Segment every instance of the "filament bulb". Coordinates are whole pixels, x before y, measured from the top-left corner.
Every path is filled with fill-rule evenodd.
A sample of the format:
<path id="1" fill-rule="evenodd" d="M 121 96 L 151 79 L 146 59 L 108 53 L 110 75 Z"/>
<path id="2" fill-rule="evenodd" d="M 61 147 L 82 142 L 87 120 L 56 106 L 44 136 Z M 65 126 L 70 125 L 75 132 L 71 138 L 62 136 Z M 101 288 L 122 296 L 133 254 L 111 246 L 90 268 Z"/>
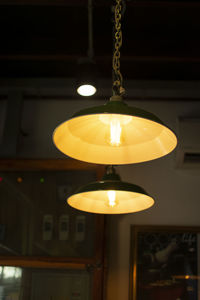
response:
<path id="1" fill-rule="evenodd" d="M 103 114 L 99 116 L 100 121 L 106 125 L 107 125 L 107 130 L 106 137 L 105 137 L 109 145 L 116 147 L 122 145 L 125 141 L 125 125 L 126 125 L 132 121 L 132 116 L 128 116 L 113 114 Z"/>
<path id="2" fill-rule="evenodd" d="M 117 205 L 116 198 L 116 192 L 112 190 L 108 191 L 107 190 L 108 201 L 108 205 L 111 207 L 115 207 Z"/>
<path id="3" fill-rule="evenodd" d="M 113 146 L 119 146 L 121 143 L 121 135 L 122 129 L 120 123 L 120 121 L 116 119 L 112 119 L 114 120 L 111 120 L 110 125 L 110 144 Z"/>

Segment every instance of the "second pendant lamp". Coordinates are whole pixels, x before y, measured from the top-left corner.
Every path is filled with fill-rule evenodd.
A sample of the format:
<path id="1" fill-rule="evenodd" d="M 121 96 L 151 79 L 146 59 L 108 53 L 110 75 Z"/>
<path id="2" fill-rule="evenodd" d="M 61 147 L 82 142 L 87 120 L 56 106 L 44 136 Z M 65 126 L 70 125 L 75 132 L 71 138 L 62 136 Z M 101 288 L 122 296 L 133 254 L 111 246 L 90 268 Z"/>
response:
<path id="1" fill-rule="evenodd" d="M 121 181 L 121 180 L 118 174 L 116 174 L 115 170 L 112 166 L 108 166 L 105 174 L 101 181 L 93 182 L 80 188 L 71 195 L 67 200 L 68 204 L 74 208 L 79 210 L 88 212 L 92 213 L 111 214 L 118 214 L 131 213 L 141 211 L 150 208 L 154 203 L 153 198 L 147 194 L 145 190 L 138 186 L 133 184 Z"/>
<path id="2" fill-rule="evenodd" d="M 176 147 L 177 143 L 176 135 L 157 117 L 151 113 L 135 107 L 130 107 L 122 101 L 122 95 L 125 91 L 122 87 L 122 76 L 120 72 L 120 48 L 122 44 L 121 21 L 121 0 L 116 0 L 115 13 L 115 47 L 113 57 L 113 95 L 107 103 L 103 105 L 82 110 L 74 114 L 69 120 L 65 121 L 56 128 L 53 134 L 53 140 L 56 147 L 65 154 L 75 159 L 91 163 L 110 165 L 129 164 L 143 162 L 159 158 L 168 154 Z"/>

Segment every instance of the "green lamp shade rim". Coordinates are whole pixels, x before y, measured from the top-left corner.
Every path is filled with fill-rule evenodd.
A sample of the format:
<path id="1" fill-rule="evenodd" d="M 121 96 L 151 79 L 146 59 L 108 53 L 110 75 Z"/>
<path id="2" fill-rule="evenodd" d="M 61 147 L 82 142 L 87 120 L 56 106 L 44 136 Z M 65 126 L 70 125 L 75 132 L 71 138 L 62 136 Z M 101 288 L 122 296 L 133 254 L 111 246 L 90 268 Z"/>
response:
<path id="1" fill-rule="evenodd" d="M 102 191 L 115 190 L 127 192 L 132 192 L 149 196 L 147 192 L 141 187 L 137 185 L 130 183 L 125 182 L 117 180 L 113 180 L 103 181 L 104 180 L 100 181 L 94 182 L 88 184 L 81 187 L 73 193 L 72 194 L 72 195 L 77 194 L 85 193 L 85 192 Z"/>
<path id="2" fill-rule="evenodd" d="M 100 114 L 116 114 L 125 115 L 129 116 L 142 118 L 147 119 L 151 121 L 156 122 L 166 127 L 167 127 L 158 117 L 151 113 L 142 109 L 128 106 L 125 102 L 121 101 L 110 101 L 105 104 L 100 106 L 96 106 L 84 109 L 77 112 L 69 119 L 72 119 L 78 117 L 89 115 Z"/>

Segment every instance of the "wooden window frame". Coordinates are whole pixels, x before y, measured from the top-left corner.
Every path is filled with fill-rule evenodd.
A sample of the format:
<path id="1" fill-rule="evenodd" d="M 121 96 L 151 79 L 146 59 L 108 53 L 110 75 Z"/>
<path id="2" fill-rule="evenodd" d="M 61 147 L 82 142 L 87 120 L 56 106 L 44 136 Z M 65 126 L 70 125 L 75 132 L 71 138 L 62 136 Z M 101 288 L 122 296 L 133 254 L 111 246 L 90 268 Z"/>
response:
<path id="1" fill-rule="evenodd" d="M 96 231 L 94 256 L 90 258 L 61 257 L 21 256 L 0 256 L 0 265 L 5 266 L 14 266 L 21 267 L 61 269 L 87 270 L 92 273 L 92 292 L 91 299 L 103 300 L 105 295 L 104 289 L 105 273 L 105 220 L 104 215 L 97 214 L 95 220 Z M 70 159 L 0 159 L 0 172 L 29 171 L 63 171 L 76 170 L 78 171 L 83 170 L 88 171 L 86 170 L 96 171 L 96 179 L 99 180 L 102 178 L 104 171 L 104 167 L 98 165 L 86 163 Z"/>

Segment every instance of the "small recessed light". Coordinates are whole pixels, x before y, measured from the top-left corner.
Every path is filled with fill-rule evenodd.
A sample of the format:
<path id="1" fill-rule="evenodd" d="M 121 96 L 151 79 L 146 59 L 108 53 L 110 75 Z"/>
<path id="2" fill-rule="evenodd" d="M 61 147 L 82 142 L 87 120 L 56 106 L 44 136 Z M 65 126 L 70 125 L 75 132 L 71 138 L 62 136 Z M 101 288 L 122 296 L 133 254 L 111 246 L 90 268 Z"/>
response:
<path id="1" fill-rule="evenodd" d="M 88 85 L 83 85 L 79 86 L 77 90 L 78 94 L 80 94 L 82 96 L 91 96 L 95 94 L 96 93 L 96 89 L 93 85 L 87 84 Z"/>

